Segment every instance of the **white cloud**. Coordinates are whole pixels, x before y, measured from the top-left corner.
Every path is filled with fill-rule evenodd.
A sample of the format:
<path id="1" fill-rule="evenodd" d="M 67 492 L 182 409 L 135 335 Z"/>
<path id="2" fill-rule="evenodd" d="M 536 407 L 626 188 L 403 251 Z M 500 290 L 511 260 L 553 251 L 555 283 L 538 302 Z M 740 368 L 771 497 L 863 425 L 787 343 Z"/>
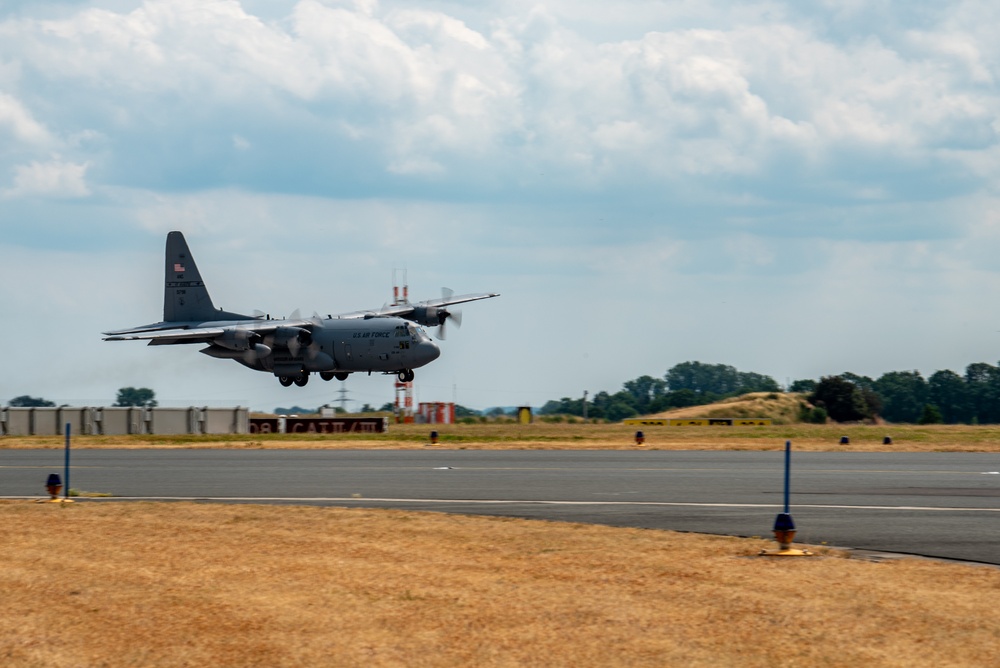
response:
<path id="1" fill-rule="evenodd" d="M 33 197 L 67 198 L 78 198 L 90 195 L 90 190 L 86 183 L 87 163 L 77 164 L 56 159 L 48 162 L 33 162 L 15 167 L 15 173 L 12 187 L 1 192 L 5 198 Z"/>
<path id="2" fill-rule="evenodd" d="M 18 100 L 11 96 L 0 92 L 0 130 L 6 129 L 16 140 L 32 144 L 48 144 L 51 140 L 50 134 L 43 125 L 34 119 L 29 111 Z"/>
<path id="3" fill-rule="evenodd" d="M 508 0 L 480 3 L 146 0 L 142 3 L 94 1 L 0 15 L 0 223 L 7 243 L 45 249 L 72 223 L 87 227 L 95 245 L 122 244 L 156 257 L 166 230 L 184 229 L 211 276 L 216 300 L 232 309 L 352 309 L 379 305 L 387 298 L 389 269 L 406 265 L 416 294 L 434 297 L 441 283 L 462 290 L 500 290 L 505 297 L 468 309 L 465 330 L 448 344 L 438 381 L 506 392 L 494 403 L 513 403 L 529 368 L 544 400 L 583 388 L 614 390 L 613 382 L 692 358 L 790 377 L 841 371 L 864 351 L 866 372 L 978 360 L 996 343 L 981 295 L 997 286 L 1000 96 L 994 84 L 1000 67 L 1000 5 L 982 0 L 934 3 L 683 0 L 620 3 Z M 111 328 L 156 318 L 158 277 L 151 277 L 151 302 L 128 291 L 129 312 L 103 316 Z M 577 340 L 531 335 L 565 328 L 567 319 L 587 332 Z M 219 377 L 237 384 L 248 372 L 235 368 Z M 630 342 L 627 356 L 606 354 L 622 339 Z M 55 291 L 65 276 L 42 281 Z"/>

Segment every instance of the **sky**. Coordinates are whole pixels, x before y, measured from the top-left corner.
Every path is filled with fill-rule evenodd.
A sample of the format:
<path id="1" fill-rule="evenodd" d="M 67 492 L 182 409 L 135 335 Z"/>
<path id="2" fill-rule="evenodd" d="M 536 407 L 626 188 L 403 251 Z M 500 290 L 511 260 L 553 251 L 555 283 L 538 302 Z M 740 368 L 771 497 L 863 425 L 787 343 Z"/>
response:
<path id="1" fill-rule="evenodd" d="M 8 338 L 0 380 L 0 404 L 25 394 L 67 404 L 110 405 L 120 387 L 150 387 L 163 405 L 315 406 L 339 400 L 340 381 L 282 389 L 273 376 L 198 354 L 197 347 L 102 341 L 100 333 L 161 320 L 165 233 L 183 230 L 216 305 L 237 312 L 325 314 L 379 307 L 391 298 L 394 269 L 405 270 L 413 300 L 439 297 L 443 285 L 458 292 L 500 292 L 501 297 L 464 306 L 462 330 L 451 331 L 438 360 L 416 372 L 416 401 L 454 401 L 473 408 L 544 404 L 546 400 L 619 389 L 625 381 L 691 360 L 772 375 L 780 384 L 847 371 L 877 377 L 888 371 L 953 369 L 1000 359 L 1000 319 L 993 299 L 1000 285 L 1000 6 L 987 0 L 644 1 L 395 0 L 3 0 L 0 9 L 0 309 Z M 355 374 L 346 383 L 349 409 L 393 400 L 393 378 Z"/>

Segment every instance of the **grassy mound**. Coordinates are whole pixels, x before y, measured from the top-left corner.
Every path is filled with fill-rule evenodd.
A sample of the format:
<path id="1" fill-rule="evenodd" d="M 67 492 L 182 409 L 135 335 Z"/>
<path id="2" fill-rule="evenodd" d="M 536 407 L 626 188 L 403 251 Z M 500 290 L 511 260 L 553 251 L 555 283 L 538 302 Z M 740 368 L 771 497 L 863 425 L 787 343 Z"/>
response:
<path id="1" fill-rule="evenodd" d="M 742 418 L 771 418 L 775 424 L 791 424 L 799 422 L 803 406 L 809 406 L 803 393 L 779 393 L 759 392 L 733 397 L 711 404 L 673 409 L 650 417 L 681 418 L 721 418 L 725 417 Z"/>

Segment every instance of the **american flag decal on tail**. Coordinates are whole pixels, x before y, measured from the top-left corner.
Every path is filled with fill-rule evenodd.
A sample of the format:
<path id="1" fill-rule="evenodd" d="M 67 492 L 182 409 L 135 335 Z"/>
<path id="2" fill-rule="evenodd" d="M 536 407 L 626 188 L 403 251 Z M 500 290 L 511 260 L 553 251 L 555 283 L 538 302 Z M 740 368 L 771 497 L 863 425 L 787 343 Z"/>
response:
<path id="1" fill-rule="evenodd" d="M 183 264 L 179 263 L 175 263 L 174 266 L 174 271 L 180 273 L 184 272 L 185 270 Z"/>

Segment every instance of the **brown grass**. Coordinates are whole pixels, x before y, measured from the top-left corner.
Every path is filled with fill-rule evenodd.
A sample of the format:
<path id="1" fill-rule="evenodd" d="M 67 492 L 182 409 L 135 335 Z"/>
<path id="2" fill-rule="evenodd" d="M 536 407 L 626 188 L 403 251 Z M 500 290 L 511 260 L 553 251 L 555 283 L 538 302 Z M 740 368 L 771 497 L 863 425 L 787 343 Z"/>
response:
<path id="1" fill-rule="evenodd" d="M 64 506 L 0 502 L 5 529 L 0 547 L 0 662 L 5 666 L 850 666 L 994 666 L 1000 647 L 1000 570 L 908 559 L 879 564 L 835 557 L 775 561 L 754 557 L 765 541 L 534 521 L 354 509 L 91 502 Z"/>
<path id="2" fill-rule="evenodd" d="M 747 394 L 722 400 L 712 404 L 673 409 L 655 415 L 654 417 L 687 418 L 733 417 L 738 418 L 771 418 L 780 424 L 796 424 L 800 419 L 802 406 L 807 404 L 804 393 L 786 393 L 760 392 Z"/>
<path id="3" fill-rule="evenodd" d="M 790 439 L 796 451 L 889 452 L 1000 452 L 1000 425 L 969 426 L 965 425 L 824 425 L 794 424 L 763 427 L 637 427 L 619 424 L 549 423 L 536 422 L 530 425 L 503 423 L 444 425 L 391 425 L 387 435 L 328 435 L 128 436 L 74 436 L 73 448 L 310 448 L 339 449 L 352 448 L 411 449 L 428 447 L 430 430 L 435 428 L 440 434 L 440 448 L 483 449 L 549 449 L 622 450 L 635 449 L 634 436 L 637 429 L 642 429 L 647 440 L 643 449 L 666 450 L 778 450 Z M 5 437 L 0 437 L 0 449 L 31 448 L 63 448 L 64 440 L 60 437 Z M 839 444 L 840 436 L 849 436 L 850 444 L 844 447 Z M 884 436 L 892 436 L 892 445 L 882 445 Z"/>

